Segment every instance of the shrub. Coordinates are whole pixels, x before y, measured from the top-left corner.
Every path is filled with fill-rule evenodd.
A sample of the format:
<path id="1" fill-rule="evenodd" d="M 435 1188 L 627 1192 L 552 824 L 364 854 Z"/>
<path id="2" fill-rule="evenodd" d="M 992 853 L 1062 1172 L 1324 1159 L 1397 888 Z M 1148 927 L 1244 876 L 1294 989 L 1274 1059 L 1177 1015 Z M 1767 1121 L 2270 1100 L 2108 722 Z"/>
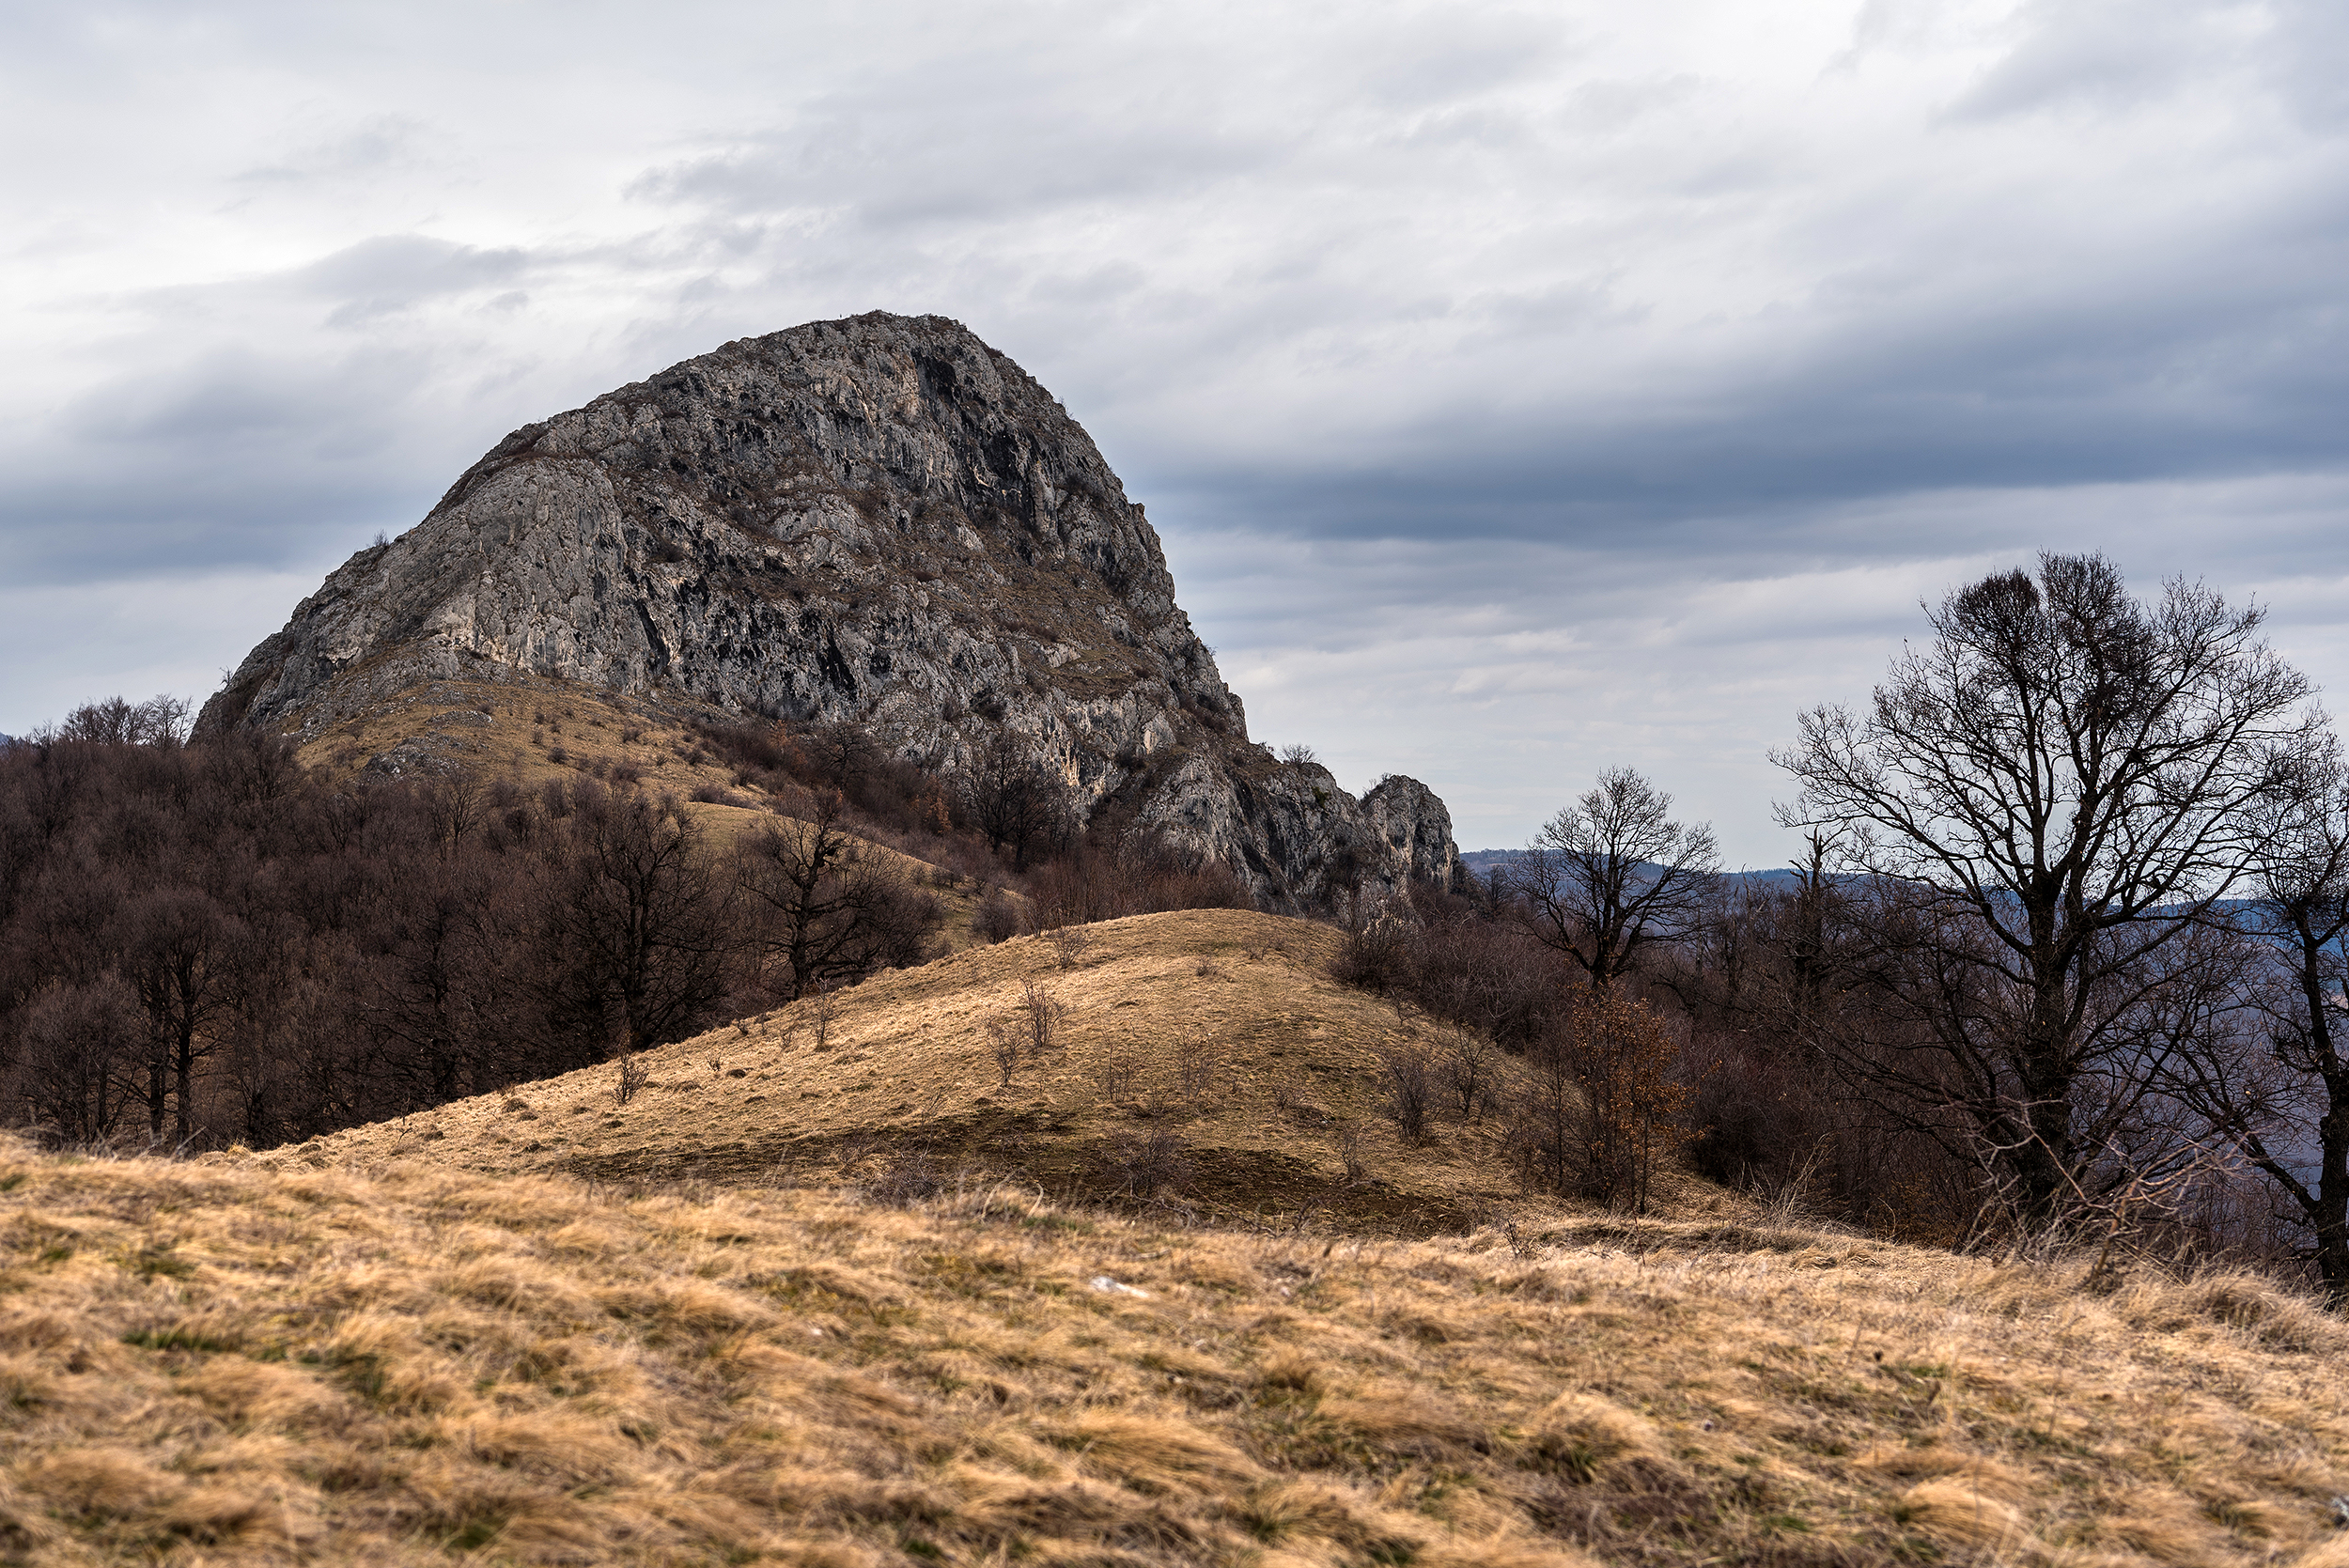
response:
<path id="1" fill-rule="evenodd" d="M 1381 915 L 1349 930 L 1340 953 L 1330 962 L 1329 972 L 1338 983 L 1383 995 L 1408 988 L 1413 976 L 1413 930 L 1403 919 Z"/>
<path id="2" fill-rule="evenodd" d="M 1063 925 L 1044 933 L 1054 953 L 1057 966 L 1064 970 L 1076 969 L 1083 955 L 1093 943 L 1092 936 L 1080 926 Z"/>
<path id="3" fill-rule="evenodd" d="M 650 1070 L 640 1055 L 630 1050 L 618 1058 L 613 1094 L 615 1106 L 624 1107 L 650 1081 Z"/>
<path id="4" fill-rule="evenodd" d="M 905 1207 L 936 1195 L 946 1185 L 943 1172 L 926 1150 L 913 1150 L 898 1153 L 879 1172 L 862 1185 L 862 1190 L 869 1200 L 894 1207 Z"/>
<path id="5" fill-rule="evenodd" d="M 1107 1156 L 1108 1170 L 1116 1185 L 1128 1195 L 1146 1199 L 1166 1191 L 1180 1191 L 1187 1188 L 1193 1172 L 1182 1140 L 1171 1129 L 1162 1127 L 1121 1137 L 1112 1142 Z"/>
<path id="6" fill-rule="evenodd" d="M 1501 1055 L 1488 1036 L 1471 1028 L 1455 1025 L 1437 1064 L 1437 1077 L 1449 1098 L 1456 1105 L 1463 1119 L 1476 1120 L 1489 1108 L 1497 1095 L 1502 1074 Z"/>
<path id="7" fill-rule="evenodd" d="M 1005 890 L 999 887 L 990 890 L 974 911 L 974 926 L 980 936 L 989 943 L 996 943 L 1021 933 L 1025 923 L 1018 904 Z"/>
<path id="8" fill-rule="evenodd" d="M 1653 1172 L 1659 1158 L 1681 1141 L 1680 1117 L 1690 1093 L 1675 1077 L 1680 1051 L 1661 1020 L 1645 1003 L 1608 990 L 1579 996 L 1558 1026 L 1529 1048 L 1509 1140 L 1525 1185 L 1644 1213 Z"/>
<path id="9" fill-rule="evenodd" d="M 1378 1051 L 1392 1111 L 1400 1133 L 1408 1141 L 1419 1143 L 1427 1140 L 1430 1111 L 1438 1085 L 1438 1074 L 1427 1051 L 1415 1041 L 1405 1039 L 1391 1043 Z"/>

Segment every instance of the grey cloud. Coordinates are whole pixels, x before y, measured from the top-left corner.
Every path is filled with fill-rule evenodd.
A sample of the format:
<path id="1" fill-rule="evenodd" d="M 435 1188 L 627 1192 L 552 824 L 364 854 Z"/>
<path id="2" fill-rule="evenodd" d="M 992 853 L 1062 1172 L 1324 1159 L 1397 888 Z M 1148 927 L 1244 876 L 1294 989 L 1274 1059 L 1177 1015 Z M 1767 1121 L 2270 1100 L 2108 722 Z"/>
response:
<path id="1" fill-rule="evenodd" d="M 1364 29 L 1330 49 L 1337 61 L 1350 63 L 1377 102 L 1389 109 L 1416 110 L 1445 106 L 1463 97 L 1511 85 L 1537 81 L 1561 59 L 1578 53 L 1579 39 L 1569 36 L 1556 12 L 1506 12 L 1496 8 L 1466 25 L 1458 14 L 1428 13 L 1386 29 Z"/>
<path id="2" fill-rule="evenodd" d="M 294 280 L 298 286 L 339 302 L 327 318 L 329 325 L 347 325 L 403 311 L 427 299 L 505 288 L 531 270 L 532 256 L 521 248 L 480 249 L 412 235 L 395 235 L 364 241 L 299 270 Z"/>
<path id="3" fill-rule="evenodd" d="M 1688 102 L 1702 91 L 1702 80 L 1686 72 L 1635 79 L 1602 79 L 1580 84 L 1565 98 L 1561 118 L 1579 132 L 1602 132 L 1622 130 L 1640 120 Z"/>
<path id="4" fill-rule="evenodd" d="M 985 118 L 985 136 L 942 135 L 934 110 L 926 106 L 903 112 L 866 106 L 832 105 L 791 127 L 761 132 L 734 147 L 647 171 L 630 185 L 630 194 L 647 201 L 704 204 L 730 213 L 849 214 L 866 228 L 881 229 L 1046 211 L 1085 202 L 1162 195 L 1198 189 L 1238 170 L 1261 166 L 1275 150 L 1190 126 L 1096 124 L 1078 136 L 1045 106 L 1000 101 L 961 105 L 959 113 Z"/>
<path id="5" fill-rule="evenodd" d="M 397 531 L 413 522 L 483 441 L 442 428 L 420 400 L 444 380 L 444 370 L 424 350 L 370 349 L 316 359 L 224 349 L 126 373 L 86 390 L 61 412 L 38 454 L 19 449 L 0 470 L 0 576 L 14 584 L 83 583 L 123 572 L 205 571 L 337 559 L 376 529 Z"/>
<path id="6" fill-rule="evenodd" d="M 2276 45 L 2264 51 L 2263 65 L 2280 102 L 2304 125 L 2322 133 L 2337 134 L 2349 126 L 2349 11 L 2329 0 L 2269 0 Z"/>
<path id="7" fill-rule="evenodd" d="M 67 433 L 87 440 L 142 446 L 172 445 L 218 451 L 224 442 L 264 443 L 272 451 L 293 457 L 320 441 L 347 442 L 352 429 L 369 429 L 378 442 L 392 440 L 397 431 L 381 417 L 396 411 L 423 380 L 429 359 L 422 350 L 366 350 L 325 363 L 302 357 L 274 357 L 246 349 L 220 349 L 179 365 L 144 368 L 83 393 L 68 409 L 61 423 Z"/>
<path id="8" fill-rule="evenodd" d="M 284 185 L 373 175 L 420 163 L 427 128 L 410 115 L 372 115 L 337 132 L 292 147 L 278 160 L 243 170 L 230 177 L 232 182 L 257 185 Z"/>
<path id="9" fill-rule="evenodd" d="M 2023 39 L 1952 110 L 1961 119 L 2062 110 L 2088 111 L 2135 108 L 2168 97 L 2208 74 L 2217 63 L 2239 61 L 2246 54 L 2244 25 L 2249 7 L 2211 0 L 2033 0 L 2015 18 Z"/>
<path id="10" fill-rule="evenodd" d="M 1752 760 L 1797 702 L 1862 691 L 1922 593 L 2044 544 L 2108 543 L 2140 576 L 2192 566 L 2272 584 L 2317 658 L 2349 615 L 2322 584 L 2345 577 L 2342 275 L 2349 274 L 2348 15 L 2330 0 L 2028 5 L 1984 44 L 1978 8 L 1872 0 L 1843 43 L 1797 14 L 1738 61 L 1672 36 L 1678 14 L 1610 0 L 1562 23 L 1554 8 L 1192 8 L 1174 13 L 879 4 L 853 16 L 706 7 L 661 29 L 610 6 L 552 34 L 512 9 L 225 7 L 158 77 L 162 9 L 103 0 L 105 26 L 27 19 L 8 78 L 110 149 L 17 170 L 21 231 L 48 238 L 5 257 L 22 374 L 0 445 L 0 575 L 95 595 L 125 570 L 321 567 L 379 527 L 402 528 L 503 432 L 732 337 L 872 307 L 957 315 L 1035 374 L 1083 421 L 1164 531 L 1184 594 L 1266 726 L 1360 766 L 1422 771 L 1487 843 L 1555 808 L 1548 782 L 1631 760 L 1724 822 L 1772 787 Z M 292 590 L 190 629 L 226 662 L 283 619 Z M 286 104 L 241 119 L 201 111 L 239 93 Z M 173 82 L 163 104 L 115 84 Z M 1750 7 L 1690 10 L 1742 28 Z"/>
<path id="11" fill-rule="evenodd" d="M 1228 526 L 1187 497 L 1155 508 L 1194 614 L 1265 736 L 1312 742 L 1349 780 L 1392 768 L 1423 778 L 1451 802 L 1463 844 L 1512 845 L 1601 767 L 1623 762 L 1648 769 L 1721 828 L 1734 859 L 1765 865 L 1783 856 L 1766 805 L 1782 784 L 1763 759 L 1804 706 L 1862 699 L 1900 644 L 1924 626 L 1920 604 L 1988 570 L 2030 563 L 2039 549 L 2109 551 L 2143 589 L 2170 574 L 2205 578 L 2235 598 L 2272 603 L 2278 645 L 2336 692 L 2349 685 L 2348 589 L 2332 539 L 2349 505 L 2349 475 L 2198 485 L 2109 486 L 2092 490 L 1983 491 L 1883 498 L 1781 521 L 1795 541 L 1768 550 L 1738 538 L 1739 516 L 1700 529 L 1591 539 L 1451 540 L 1269 537 Z"/>
<path id="12" fill-rule="evenodd" d="M 191 579 L 223 569 L 278 569 L 298 565 L 321 568 L 340 560 L 378 530 L 398 532 L 415 520 L 435 497 L 428 489 L 337 469 L 281 476 L 265 485 L 217 474 L 179 477 L 153 471 L 61 486 L 11 485 L 0 492 L 0 579 L 20 590 L 91 585 L 128 574 L 183 573 Z M 247 644 L 283 619 L 293 600 L 255 614 Z"/>

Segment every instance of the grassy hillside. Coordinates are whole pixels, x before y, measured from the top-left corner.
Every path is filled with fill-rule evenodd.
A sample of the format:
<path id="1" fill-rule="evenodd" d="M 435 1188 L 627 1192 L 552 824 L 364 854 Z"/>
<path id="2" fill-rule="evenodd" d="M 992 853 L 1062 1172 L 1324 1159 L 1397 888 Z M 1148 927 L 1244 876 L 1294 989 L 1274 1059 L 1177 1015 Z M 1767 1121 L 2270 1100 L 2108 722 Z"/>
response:
<path id="1" fill-rule="evenodd" d="M 1385 1111 L 1377 1050 L 1401 1038 L 1439 1045 L 1438 1027 L 1329 980 L 1325 969 L 1340 939 L 1329 926 L 1245 911 L 1210 909 L 1131 917 L 1081 928 L 1081 951 L 1066 951 L 1050 937 L 1021 938 L 878 977 L 838 996 L 821 1039 L 812 1001 L 646 1054 L 652 1080 L 626 1105 L 615 1104 L 616 1066 L 600 1066 L 336 1136 L 271 1157 L 287 1161 L 369 1162 L 417 1154 L 473 1170 L 564 1172 L 605 1180 L 817 1178 L 941 1179 L 966 1169 L 1025 1178 L 1051 1196 L 1108 1197 L 1145 1184 L 1152 1160 L 1188 1169 L 1162 1191 L 1232 1219 L 1323 1208 L 1399 1230 L 1464 1229 L 1515 1196 L 1488 1124 L 1443 1120 L 1431 1145 L 1405 1148 Z M 1003 1083 L 988 1026 L 1019 1017 L 1029 982 L 1064 1010 L 1051 1049 Z M 1685 1203 L 1719 1198 L 1691 1184 Z"/>
<path id="2" fill-rule="evenodd" d="M 629 699 L 576 683 L 523 674 L 510 682 L 433 681 L 352 710 L 302 745 L 297 755 L 303 765 L 335 775 L 356 772 L 375 757 L 388 757 L 404 770 L 430 773 L 455 768 L 515 773 L 528 786 L 589 768 L 607 771 L 615 763 L 636 768 L 649 784 L 685 797 L 700 786 L 729 787 L 732 770 L 707 753 L 687 722 L 693 717 L 718 717 L 715 710 Z"/>
<path id="3" fill-rule="evenodd" d="M 1059 1209 L 1018 1188 L 978 1187 L 900 1209 L 830 1191 L 684 1187 L 633 1198 L 606 1184 L 469 1173 L 421 1152 L 368 1169 L 67 1160 L 1 1146 L 0 1549 L 12 1562 L 785 1563 L 832 1568 L 1024 1562 L 1528 1568 L 1550 1564 L 2344 1564 L 2333 1498 L 2349 1485 L 2349 1420 L 2339 1374 L 2349 1333 L 2302 1303 L 2244 1280 L 2131 1281 L 2093 1295 L 2065 1267 L 1995 1265 L 1849 1238 L 1679 1223 L 1618 1226 L 1582 1244 L 1514 1248 L 1495 1232 L 1408 1242 L 1188 1229 Z"/>
<path id="4" fill-rule="evenodd" d="M 31 1564 L 326 1562 L 1195 1565 L 1237 1568 L 2037 1564 L 2051 1568 L 2349 1568 L 2349 1326 L 2251 1277 L 2100 1276 L 2063 1258 L 1993 1262 L 1757 1221 L 1727 1195 L 1682 1183 L 1669 1220 L 1629 1221 L 1528 1204 L 1506 1184 L 1490 1126 L 1455 1115 L 1407 1148 L 1382 1112 L 1378 1050 L 1432 1027 L 1326 978 L 1334 932 L 1252 912 L 1193 910 L 979 948 L 657 1051 L 624 1104 L 614 1063 L 288 1149 L 174 1162 L 55 1157 L 0 1141 L 0 1560 Z M 1003 1081 L 988 1025 L 1019 1017 L 1034 986 L 1057 1009 L 1050 1048 Z M 1133 1192 L 1146 1149 L 1189 1169 L 1147 1203 Z"/>
<path id="5" fill-rule="evenodd" d="M 728 717 L 712 707 L 626 698 L 586 685 L 519 674 L 511 682 L 434 681 L 359 708 L 297 748 L 298 761 L 332 780 L 358 776 L 378 759 L 390 759 L 406 777 L 437 777 L 455 769 L 480 779 L 508 779 L 527 792 L 584 778 L 632 783 L 684 802 L 686 810 L 720 845 L 771 819 L 778 802 L 708 749 L 689 721 Z M 987 890 L 975 877 L 952 874 L 881 844 L 872 848 L 941 900 L 941 945 L 951 952 L 977 943 L 976 911 Z"/>

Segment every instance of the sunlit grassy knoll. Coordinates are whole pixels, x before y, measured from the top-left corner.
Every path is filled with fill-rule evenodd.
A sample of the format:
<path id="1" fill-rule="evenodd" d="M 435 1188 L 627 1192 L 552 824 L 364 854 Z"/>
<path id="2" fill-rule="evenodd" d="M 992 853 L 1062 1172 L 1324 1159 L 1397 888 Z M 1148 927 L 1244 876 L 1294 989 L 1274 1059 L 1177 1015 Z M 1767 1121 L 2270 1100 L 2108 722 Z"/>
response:
<path id="1" fill-rule="evenodd" d="M 606 1064 L 272 1154 L 284 1161 L 372 1161 L 409 1152 L 483 1171 L 556 1170 L 616 1180 L 861 1175 L 916 1154 L 942 1176 L 964 1169 L 1025 1178 L 1055 1196 L 1104 1197 L 1130 1188 L 1120 1155 L 1157 1133 L 1172 1140 L 1190 1173 L 1170 1195 L 1232 1218 L 1323 1208 L 1398 1230 L 1463 1229 L 1517 1196 L 1489 1118 L 1440 1117 L 1431 1142 L 1407 1146 L 1386 1113 L 1377 1050 L 1407 1040 L 1439 1046 L 1439 1027 L 1329 979 L 1326 967 L 1341 938 L 1326 925 L 1244 911 L 1206 909 L 1132 917 L 1082 928 L 1083 950 L 1066 960 L 1048 938 L 1019 938 L 874 979 L 838 995 L 822 1040 L 809 1001 L 647 1054 L 653 1081 L 624 1107 L 614 1100 L 618 1069 Z M 1020 1063 L 1005 1086 L 986 1026 L 1017 1014 L 1029 981 L 1066 1010 L 1042 1060 Z M 1685 1182 L 1677 1202 L 1720 1207 L 1720 1193 Z"/>
<path id="2" fill-rule="evenodd" d="M 2245 1279 L 2136 1280 L 2090 1295 L 2073 1266 L 2007 1265 L 1832 1235 L 1662 1223 L 1620 1227 L 1610 1246 L 1515 1250 L 1496 1233 L 1413 1241 L 1191 1229 L 1058 1208 L 1011 1188 L 973 1187 L 899 1210 L 832 1189 L 679 1188 L 638 1196 L 580 1180 L 485 1176 L 416 1157 L 366 1170 L 67 1160 L 0 1146 L 0 1551 L 22 1563 L 201 1562 L 949 1563 L 1529 1565 L 1589 1563 L 2342 1564 L 2331 1498 L 2349 1484 L 2349 1420 L 2338 1374 L 2349 1333 L 2302 1301 Z"/>

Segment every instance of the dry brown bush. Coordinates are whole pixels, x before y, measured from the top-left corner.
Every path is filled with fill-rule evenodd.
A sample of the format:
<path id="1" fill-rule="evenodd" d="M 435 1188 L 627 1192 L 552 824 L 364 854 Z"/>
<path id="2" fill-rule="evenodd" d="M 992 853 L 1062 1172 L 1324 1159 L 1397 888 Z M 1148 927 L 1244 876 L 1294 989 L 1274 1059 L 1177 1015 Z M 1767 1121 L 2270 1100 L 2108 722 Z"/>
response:
<path id="1" fill-rule="evenodd" d="M 1612 991 L 1587 991 L 1577 997 L 1558 1024 L 1529 1047 L 1514 1110 L 1511 1142 L 1528 1187 L 1644 1212 L 1657 1170 L 1682 1139 L 1679 1117 L 1690 1094 L 1678 1074 L 1680 1052 L 1658 1016 L 1644 1002 Z"/>
<path id="2" fill-rule="evenodd" d="M 627 1107 L 650 1080 L 650 1068 L 639 1052 L 626 1051 L 616 1061 L 612 1094 L 615 1107 Z"/>
<path id="3" fill-rule="evenodd" d="M 1406 1036 L 1383 1046 L 1378 1053 L 1391 1111 L 1400 1134 L 1408 1143 L 1424 1142 L 1429 1135 L 1429 1123 L 1439 1087 L 1439 1063 L 1419 1042 Z"/>
<path id="4" fill-rule="evenodd" d="M 1044 933 L 1054 954 L 1057 966 L 1064 970 L 1076 969 L 1093 943 L 1093 937 L 1080 925 L 1061 925 Z"/>
<path id="5" fill-rule="evenodd" d="M 1115 1188 L 1131 1196 L 1147 1199 L 1164 1192 L 1180 1191 L 1190 1181 L 1191 1170 L 1181 1137 L 1168 1127 L 1157 1127 L 1113 1139 L 1105 1156 L 1109 1173 Z"/>

